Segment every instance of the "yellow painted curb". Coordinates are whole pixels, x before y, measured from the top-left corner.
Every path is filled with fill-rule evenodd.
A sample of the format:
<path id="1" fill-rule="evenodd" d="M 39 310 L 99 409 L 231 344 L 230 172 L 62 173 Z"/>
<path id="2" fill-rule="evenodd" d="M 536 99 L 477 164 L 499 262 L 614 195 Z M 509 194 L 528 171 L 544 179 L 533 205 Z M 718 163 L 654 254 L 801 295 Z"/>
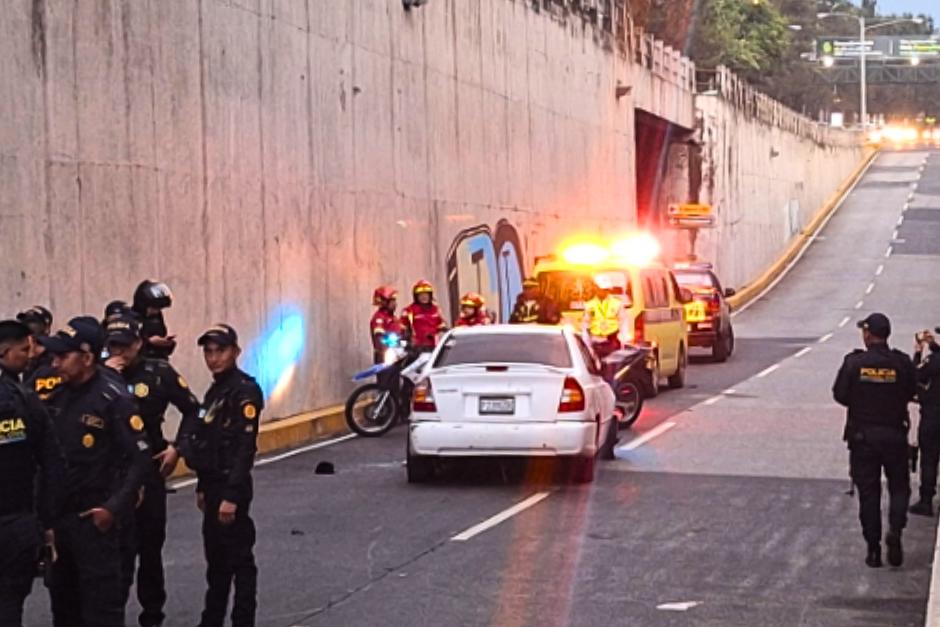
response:
<path id="1" fill-rule="evenodd" d="M 297 447 L 314 441 L 344 434 L 349 432 L 345 421 L 345 406 L 337 405 L 285 418 L 262 423 L 259 430 L 258 443 L 258 454 L 265 454 Z M 176 478 L 192 474 L 191 470 L 181 461 L 171 477 Z"/>
<path id="2" fill-rule="evenodd" d="M 877 150 L 868 148 L 869 152 L 853 172 L 837 189 L 813 218 L 800 232 L 788 246 L 781 256 L 756 279 L 739 290 L 734 296 L 727 299 L 733 310 L 739 309 L 762 294 L 789 266 L 804 248 L 809 240 L 824 223 L 839 207 L 848 193 L 867 169 L 877 154 Z"/>

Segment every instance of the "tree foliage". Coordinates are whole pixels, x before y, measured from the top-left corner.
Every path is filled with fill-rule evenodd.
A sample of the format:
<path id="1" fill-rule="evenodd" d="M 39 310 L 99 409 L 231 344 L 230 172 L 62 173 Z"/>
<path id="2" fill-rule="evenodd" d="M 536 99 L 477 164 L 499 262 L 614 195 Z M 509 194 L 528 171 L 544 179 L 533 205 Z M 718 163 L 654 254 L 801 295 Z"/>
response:
<path id="1" fill-rule="evenodd" d="M 813 117 L 835 109 L 853 114 L 858 108 L 858 85 L 831 86 L 821 80 L 822 68 L 802 57 L 813 50 L 816 38 L 820 36 L 858 37 L 857 20 L 842 18 L 817 19 L 819 12 L 865 15 L 872 22 L 914 17 L 910 15 L 881 15 L 876 0 L 861 0 L 860 4 L 847 0 L 629 0 L 635 22 L 667 43 L 691 57 L 700 69 L 711 69 L 718 65 L 729 66 L 760 89 L 791 107 Z M 940 107 L 940 84 L 923 85 L 869 85 L 869 108 L 871 112 L 911 116 Z M 874 31 L 880 35 L 911 35 L 932 33 L 935 24 L 928 16 L 922 16 L 924 24 L 902 23 Z"/>

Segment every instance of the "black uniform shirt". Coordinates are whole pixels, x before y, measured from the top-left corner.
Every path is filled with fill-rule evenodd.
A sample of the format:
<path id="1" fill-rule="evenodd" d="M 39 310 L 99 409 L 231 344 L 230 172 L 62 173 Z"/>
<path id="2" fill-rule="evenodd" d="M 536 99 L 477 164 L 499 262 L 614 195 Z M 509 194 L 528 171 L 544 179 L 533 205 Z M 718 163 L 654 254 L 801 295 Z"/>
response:
<path id="1" fill-rule="evenodd" d="M 133 399 L 107 370 L 101 366 L 90 380 L 77 387 L 63 385 L 49 401 L 55 429 L 67 463 L 67 472 L 64 490 L 66 511 L 78 511 L 101 506 L 113 513 L 124 511 L 132 505 L 137 491 L 150 468 L 151 450 L 144 431 L 144 424 Z"/>
<path id="2" fill-rule="evenodd" d="M 62 379 L 58 374 L 56 370 L 51 366 L 51 359 L 46 363 L 39 365 L 29 376 L 24 378 L 27 388 L 35 392 L 39 399 L 44 403 L 48 404 L 51 399 L 62 384 Z"/>
<path id="3" fill-rule="evenodd" d="M 908 425 L 908 404 L 914 397 L 916 390 L 915 372 L 913 363 L 908 355 L 900 351 L 891 349 L 885 344 L 872 346 L 869 350 L 857 350 L 846 356 L 833 387 L 833 394 L 836 401 L 848 408 L 847 427 L 879 426 L 906 429 Z"/>
<path id="4" fill-rule="evenodd" d="M 257 449 L 258 426 L 263 405 L 263 396 L 260 388 L 253 377 L 236 368 L 216 377 L 205 397 L 200 414 L 201 419 L 195 431 L 192 464 L 188 458 L 187 463 L 196 470 L 199 482 L 196 491 L 221 490 L 221 499 L 243 505 L 252 499 L 252 481 L 250 473 Z"/>
<path id="5" fill-rule="evenodd" d="M 47 351 L 44 351 L 41 355 L 30 363 L 27 368 L 22 374 L 22 380 L 25 382 L 31 380 L 37 371 L 42 370 L 46 372 L 51 372 L 52 370 L 51 366 L 53 355 Z"/>
<path id="6" fill-rule="evenodd" d="M 0 479 L 0 516 L 37 512 L 45 529 L 51 528 L 60 507 L 59 490 L 65 474 L 64 460 L 47 414 L 36 396 L 27 392 L 20 384 L 17 377 L 0 369 Z M 36 475 L 41 468 L 41 473 L 38 485 L 38 508 L 36 503 Z"/>
<path id="7" fill-rule="evenodd" d="M 144 358 L 129 366 L 122 373 L 128 392 L 136 398 L 147 436 L 154 453 L 162 452 L 168 446 L 162 428 L 168 405 L 172 403 L 180 412 L 182 417 L 176 441 L 185 441 L 195 426 L 200 409 L 200 403 L 193 394 L 184 378 L 165 360 Z"/>
<path id="8" fill-rule="evenodd" d="M 933 409 L 940 409 L 940 346 L 932 342 L 930 346 L 930 353 L 924 357 L 919 351 L 914 356 L 914 363 L 917 369 L 918 397 L 922 407 Z"/>

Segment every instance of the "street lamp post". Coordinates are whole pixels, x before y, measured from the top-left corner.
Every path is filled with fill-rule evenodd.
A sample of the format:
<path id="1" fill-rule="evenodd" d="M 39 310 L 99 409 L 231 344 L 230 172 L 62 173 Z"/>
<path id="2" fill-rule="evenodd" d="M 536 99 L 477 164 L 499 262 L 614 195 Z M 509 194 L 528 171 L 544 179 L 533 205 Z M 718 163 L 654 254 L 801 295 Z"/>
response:
<path id="1" fill-rule="evenodd" d="M 864 131 L 867 127 L 868 122 L 867 99 L 867 56 L 866 52 L 867 34 L 870 30 L 903 23 L 923 24 L 923 18 L 906 18 L 889 21 L 867 26 L 865 16 L 846 13 L 819 13 L 816 18 L 821 19 L 829 17 L 845 17 L 857 19 L 859 26 L 859 55 L 860 77 L 860 110 L 861 126 Z"/>
<path id="2" fill-rule="evenodd" d="M 866 38 L 866 24 L 864 16 L 859 16 L 860 40 L 860 55 L 859 59 L 860 67 L 860 110 L 861 124 L 863 132 L 866 130 L 868 121 L 867 106 L 867 64 L 866 47 L 867 43 Z"/>

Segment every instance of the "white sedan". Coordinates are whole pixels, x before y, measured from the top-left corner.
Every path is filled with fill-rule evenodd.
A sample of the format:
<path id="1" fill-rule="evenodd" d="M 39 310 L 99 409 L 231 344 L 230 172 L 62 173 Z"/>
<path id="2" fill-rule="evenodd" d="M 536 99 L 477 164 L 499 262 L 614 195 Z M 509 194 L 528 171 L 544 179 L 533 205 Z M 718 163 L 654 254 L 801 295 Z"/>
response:
<path id="1" fill-rule="evenodd" d="M 445 336 L 430 361 L 415 389 L 408 442 L 407 469 L 409 482 L 424 482 L 432 476 L 436 461 L 442 458 L 503 456 L 510 457 L 565 457 L 575 463 L 575 479 L 584 482 L 593 481 L 596 456 L 613 457 L 618 428 L 614 416 L 615 396 L 602 376 L 595 356 L 581 338 L 568 328 L 520 325 L 495 325 L 454 329 Z"/>

